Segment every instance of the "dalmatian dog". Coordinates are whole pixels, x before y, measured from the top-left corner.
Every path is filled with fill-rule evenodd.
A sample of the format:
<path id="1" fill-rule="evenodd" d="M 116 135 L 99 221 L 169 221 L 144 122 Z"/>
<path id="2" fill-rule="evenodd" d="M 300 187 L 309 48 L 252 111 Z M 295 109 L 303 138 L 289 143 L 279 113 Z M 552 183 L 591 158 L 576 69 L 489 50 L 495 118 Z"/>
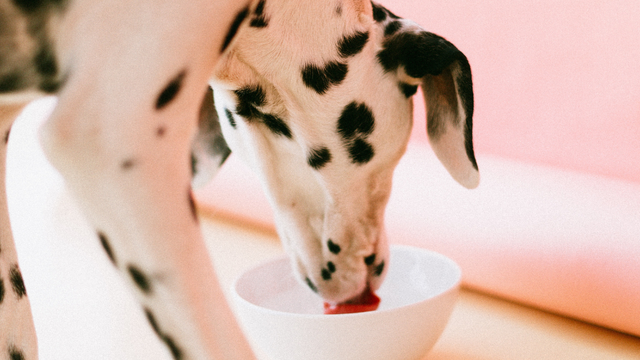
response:
<path id="1" fill-rule="evenodd" d="M 384 228 L 384 211 L 390 194 L 393 171 L 405 150 L 412 125 L 412 97 L 421 85 L 428 108 L 428 134 L 435 152 L 454 178 L 469 189 L 477 186 L 479 179 L 472 143 L 473 94 L 470 68 L 466 57 L 448 41 L 423 29 L 414 22 L 400 18 L 379 4 L 361 0 L 343 1 L 259 0 L 237 37 L 236 42 L 220 61 L 211 83 L 224 137 L 231 149 L 258 173 L 274 211 L 278 232 L 300 280 L 328 302 L 341 303 L 357 299 L 365 291 L 378 289 L 386 272 L 389 254 Z"/>
<path id="2" fill-rule="evenodd" d="M 41 143 L 51 163 L 59 170 L 96 233 L 108 259 L 115 265 L 138 299 L 151 328 L 175 359 L 255 359 L 224 298 L 200 233 L 191 188 L 215 174 L 232 149 L 258 173 L 274 209 L 278 231 L 301 282 L 329 302 L 342 303 L 380 286 L 388 266 L 388 249 L 383 226 L 384 209 L 390 193 L 393 170 L 405 150 L 412 122 L 412 98 L 420 85 L 427 103 L 427 130 L 433 149 L 455 180 L 472 189 L 480 181 L 472 145 L 473 96 L 470 67 L 465 56 L 450 43 L 368 0 L 272 0 L 234 1 L 194 0 L 187 2 L 156 0 L 0 0 L 0 174 L 4 179 L 6 151 L 13 120 L 30 100 L 49 93 L 58 95 L 58 106 L 41 130 Z M 4 181 L 0 185 L 0 359 L 37 360 L 37 343 L 28 297 L 10 228 Z"/>

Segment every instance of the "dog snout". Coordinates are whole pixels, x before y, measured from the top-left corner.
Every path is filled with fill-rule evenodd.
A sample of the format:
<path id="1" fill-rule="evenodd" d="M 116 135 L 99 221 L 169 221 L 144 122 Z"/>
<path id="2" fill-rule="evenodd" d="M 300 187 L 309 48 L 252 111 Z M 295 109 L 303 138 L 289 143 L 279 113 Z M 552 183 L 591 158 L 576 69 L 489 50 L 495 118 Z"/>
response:
<path id="1" fill-rule="evenodd" d="M 366 291 L 377 290 L 383 282 L 388 263 L 388 249 L 385 241 L 378 241 L 372 250 L 369 246 L 360 248 L 351 242 L 340 242 L 329 238 L 324 243 L 324 250 L 321 258 L 311 264 L 298 260 L 297 272 L 301 281 L 325 301 L 333 303 L 342 303 L 358 297 Z"/>

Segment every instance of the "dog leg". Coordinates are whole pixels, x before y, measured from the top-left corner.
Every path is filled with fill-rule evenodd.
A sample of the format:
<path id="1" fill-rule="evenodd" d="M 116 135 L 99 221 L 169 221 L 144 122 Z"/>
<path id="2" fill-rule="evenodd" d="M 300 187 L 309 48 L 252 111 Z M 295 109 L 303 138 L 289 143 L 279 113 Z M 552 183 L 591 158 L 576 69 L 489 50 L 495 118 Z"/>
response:
<path id="1" fill-rule="evenodd" d="M 212 2 L 207 0 L 176 4 L 170 1 L 140 1 L 119 3 L 115 13 L 109 5 L 95 19 L 83 17 L 76 27 L 84 27 L 81 36 L 69 35 L 73 62 L 67 82 L 59 98 L 58 106 L 41 132 L 41 140 L 47 157 L 60 172 L 95 230 L 97 239 L 137 296 L 152 329 L 176 359 L 255 359 L 237 324 L 223 295 L 201 235 L 191 189 L 191 144 L 207 81 L 218 58 L 247 12 L 244 2 Z"/>
<path id="2" fill-rule="evenodd" d="M 29 301 L 18 263 L 17 255 L 9 220 L 5 182 L 7 146 L 11 127 L 14 120 L 20 113 L 24 105 L 1 105 L 0 110 L 0 241 L 0 359 L 37 359 L 37 346 L 36 335 Z"/>
<path id="3" fill-rule="evenodd" d="M 155 119 L 142 117 L 134 120 L 114 121 L 113 117 L 88 126 L 89 131 L 73 126 L 70 119 L 88 118 L 73 112 L 82 106 L 80 101 L 70 106 L 66 99 L 60 99 L 60 105 L 50 123 L 43 130 L 43 140 L 48 156 L 61 173 L 96 231 L 96 235 L 114 264 L 133 287 L 152 328 L 169 349 L 175 359 L 251 359 L 252 355 L 239 330 L 221 291 L 200 232 L 196 211 L 191 192 L 190 142 L 195 123 L 195 110 L 198 103 L 189 98 L 201 99 L 204 88 L 193 84 L 182 89 L 185 106 L 176 106 L 172 118 L 181 118 L 178 122 L 165 116 Z M 143 126 L 151 121 L 156 122 L 156 126 Z M 165 123 L 173 123 L 162 130 Z"/>

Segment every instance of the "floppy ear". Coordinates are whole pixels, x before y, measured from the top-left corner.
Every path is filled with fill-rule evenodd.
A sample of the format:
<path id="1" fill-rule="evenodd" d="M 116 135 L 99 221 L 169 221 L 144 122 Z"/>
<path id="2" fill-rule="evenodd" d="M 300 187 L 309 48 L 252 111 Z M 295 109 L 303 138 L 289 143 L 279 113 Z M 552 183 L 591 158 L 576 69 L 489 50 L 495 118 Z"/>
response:
<path id="1" fill-rule="evenodd" d="M 387 71 L 397 71 L 400 79 L 411 84 L 420 84 L 423 90 L 427 113 L 427 131 L 432 148 L 439 159 L 454 179 L 467 188 L 476 188 L 479 183 L 479 173 L 473 149 L 472 134 L 472 119 L 474 106 L 471 71 L 467 58 L 452 44 L 440 36 L 419 29 L 409 27 L 395 33 L 383 41 L 383 50 L 378 53 L 378 60 Z"/>
<path id="2" fill-rule="evenodd" d="M 433 51 L 429 59 L 435 66 L 422 79 L 422 87 L 427 113 L 427 131 L 431 145 L 437 156 L 454 179 L 467 188 L 476 188 L 479 183 L 479 172 L 473 149 L 472 132 L 472 119 L 474 108 L 474 103 L 471 72 L 470 66 L 465 55 L 449 42 L 435 35 L 423 37 L 429 42 L 425 46 Z M 437 44 L 428 44 L 433 41 Z"/>

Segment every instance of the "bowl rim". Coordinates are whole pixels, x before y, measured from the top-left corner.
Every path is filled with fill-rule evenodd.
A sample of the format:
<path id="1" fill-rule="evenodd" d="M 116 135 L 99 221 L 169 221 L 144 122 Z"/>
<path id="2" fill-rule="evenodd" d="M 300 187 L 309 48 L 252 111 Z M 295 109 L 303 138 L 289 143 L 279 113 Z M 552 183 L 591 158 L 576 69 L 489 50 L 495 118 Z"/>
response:
<path id="1" fill-rule="evenodd" d="M 299 313 L 270 309 L 253 303 L 245 299 L 238 293 L 237 288 L 244 275 L 253 270 L 269 264 L 289 259 L 288 255 L 279 256 L 262 262 L 244 271 L 234 280 L 231 291 L 234 301 L 241 303 L 260 312 L 281 316 L 310 319 L 341 319 L 353 317 L 366 317 L 375 314 L 388 314 L 399 311 L 404 311 L 411 308 L 444 296 L 449 293 L 459 290 L 462 282 L 462 269 L 454 260 L 440 253 L 421 247 L 408 245 L 392 244 L 390 247 L 390 252 L 397 251 L 419 251 L 427 253 L 431 256 L 437 257 L 451 265 L 456 274 L 457 279 L 447 288 L 429 297 L 419 301 L 404 305 L 392 308 L 366 312 L 328 315 L 324 314 L 309 314 Z"/>

